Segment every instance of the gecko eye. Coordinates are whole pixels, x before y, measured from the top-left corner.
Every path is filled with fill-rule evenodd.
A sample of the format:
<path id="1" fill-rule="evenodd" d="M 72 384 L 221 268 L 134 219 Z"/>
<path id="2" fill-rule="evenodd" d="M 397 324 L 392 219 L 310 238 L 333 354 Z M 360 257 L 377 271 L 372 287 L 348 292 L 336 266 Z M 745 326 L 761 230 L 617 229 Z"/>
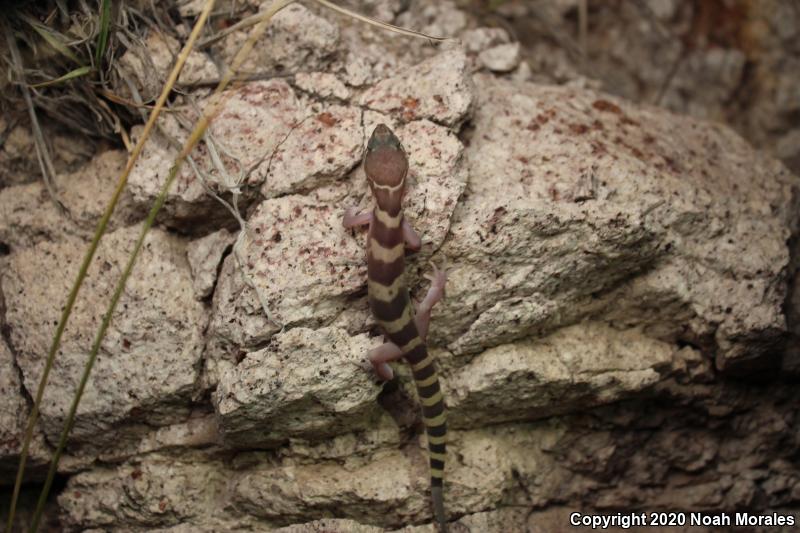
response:
<path id="1" fill-rule="evenodd" d="M 407 158 L 399 140 L 386 125 L 380 124 L 375 129 L 368 142 L 364 165 L 365 172 L 371 183 L 383 187 L 397 187 L 402 185 L 408 168 Z"/>

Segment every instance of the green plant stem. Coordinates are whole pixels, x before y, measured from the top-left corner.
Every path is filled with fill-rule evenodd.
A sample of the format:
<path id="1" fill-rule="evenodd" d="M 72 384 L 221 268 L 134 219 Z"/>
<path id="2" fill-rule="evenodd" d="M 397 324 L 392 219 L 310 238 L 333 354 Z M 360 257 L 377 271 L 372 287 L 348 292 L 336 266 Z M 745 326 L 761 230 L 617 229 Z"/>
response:
<path id="1" fill-rule="evenodd" d="M 179 56 L 145 127 L 141 138 L 133 150 L 112 197 L 102 217 L 98 223 L 94 236 L 81 265 L 76 280 L 71 289 L 50 347 L 31 411 L 29 416 L 22 448 L 5 531 L 11 533 L 29 451 L 30 444 L 38 417 L 44 392 L 63 333 L 72 311 L 78 294 L 100 241 L 127 182 L 128 177 L 160 113 L 179 74 L 213 7 L 215 0 L 209 0 L 199 16 L 183 50 Z"/>
<path id="2" fill-rule="evenodd" d="M 110 26 L 111 12 L 111 0 L 101 0 L 100 17 L 100 27 L 96 49 L 95 62 L 95 68 L 99 71 L 101 71 L 101 63 L 107 47 Z"/>
<path id="3" fill-rule="evenodd" d="M 104 338 L 119 300 L 125 288 L 126 282 L 130 275 L 143 243 L 149 230 L 152 226 L 159 211 L 165 202 L 167 195 L 180 167 L 180 161 L 171 168 L 167 178 L 159 194 L 146 219 L 127 264 L 117 285 L 104 315 L 100 328 L 97 333 L 84 371 L 74 397 L 64 426 L 60 436 L 58 446 L 51 461 L 48 473 L 37 503 L 30 529 L 31 533 L 37 531 L 52 483 L 69 434 L 73 426 L 77 410 Z"/>
<path id="4" fill-rule="evenodd" d="M 168 175 L 145 221 L 136 244 L 123 273 L 118 282 L 94 342 L 81 379 L 59 439 L 58 445 L 53 455 L 46 479 L 34 512 L 30 531 L 35 533 L 38 529 L 50 489 L 69 434 L 74 424 L 75 416 L 102 342 L 120 297 L 137 258 L 143 242 L 158 213 L 165 201 L 169 190 L 183 162 L 201 138 L 213 118 L 220 110 L 224 100 L 220 94 L 234 77 L 238 69 L 249 54 L 255 43 L 263 34 L 272 16 L 295 0 L 275 0 L 269 9 L 265 10 L 261 19 L 251 35 L 235 56 L 230 69 L 224 76 L 216 90 L 217 98 L 213 99 L 206 112 L 200 119 L 184 145 Z M 214 0 L 209 0 L 205 6 L 208 13 L 213 6 Z M 191 39 L 186 46 L 194 43 Z"/>

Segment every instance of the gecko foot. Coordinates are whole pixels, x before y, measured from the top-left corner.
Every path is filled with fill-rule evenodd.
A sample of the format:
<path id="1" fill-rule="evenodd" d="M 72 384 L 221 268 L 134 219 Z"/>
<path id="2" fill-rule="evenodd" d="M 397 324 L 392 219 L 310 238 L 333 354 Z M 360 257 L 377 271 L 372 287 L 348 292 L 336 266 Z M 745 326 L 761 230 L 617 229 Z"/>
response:
<path id="1" fill-rule="evenodd" d="M 445 291 L 445 287 L 447 280 L 447 268 L 446 261 L 443 261 L 441 270 L 431 260 L 428 264 L 432 267 L 433 272 L 429 274 L 425 274 L 423 277 L 431 282 L 431 286 L 425 298 L 419 306 L 424 306 L 426 301 L 429 301 L 429 307 L 432 307 L 446 296 Z"/>
<path id="2" fill-rule="evenodd" d="M 394 375 L 393 371 L 387 363 L 401 358 L 403 354 L 400 348 L 394 343 L 388 341 L 383 344 L 373 349 L 368 352 L 368 358 L 380 378 L 385 380 L 389 380 L 393 379 Z"/>

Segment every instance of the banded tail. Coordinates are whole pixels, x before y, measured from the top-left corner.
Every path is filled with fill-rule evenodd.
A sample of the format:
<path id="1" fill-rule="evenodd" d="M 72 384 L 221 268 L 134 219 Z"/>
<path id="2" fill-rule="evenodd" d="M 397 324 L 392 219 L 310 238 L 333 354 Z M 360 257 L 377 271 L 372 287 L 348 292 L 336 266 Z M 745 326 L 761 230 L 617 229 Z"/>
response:
<path id="1" fill-rule="evenodd" d="M 443 484 L 446 450 L 446 410 L 439 382 L 436 362 L 433 356 L 429 354 L 423 344 L 420 359 L 412 360 L 412 352 L 404 356 L 411 366 L 420 401 L 422 405 L 423 420 L 427 434 L 431 481 L 431 493 L 435 517 L 442 533 L 446 531 L 446 522 L 443 497 Z"/>
<path id="2" fill-rule="evenodd" d="M 443 496 L 443 483 L 446 453 L 446 409 L 440 385 L 436 360 L 428 351 L 424 341 L 419 334 L 414 314 L 410 314 L 398 305 L 408 297 L 408 310 L 411 304 L 406 291 L 404 299 L 401 295 L 387 305 L 370 294 L 370 302 L 378 322 L 387 332 L 388 339 L 401 348 L 403 357 L 411 367 L 421 406 L 428 444 L 431 484 L 431 493 L 434 515 L 441 532 L 446 532 L 446 521 Z M 388 326 L 400 327 L 394 332 L 389 332 Z"/>

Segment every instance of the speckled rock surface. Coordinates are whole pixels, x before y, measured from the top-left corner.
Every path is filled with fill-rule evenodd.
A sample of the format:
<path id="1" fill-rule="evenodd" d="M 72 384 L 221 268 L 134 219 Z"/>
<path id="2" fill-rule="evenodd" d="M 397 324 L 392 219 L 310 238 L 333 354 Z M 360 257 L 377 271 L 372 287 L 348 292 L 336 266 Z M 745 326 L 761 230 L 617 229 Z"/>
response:
<path id="1" fill-rule="evenodd" d="M 0 479 L 4 480 L 0 486 L 7 485 L 16 475 L 17 460 L 22 447 L 27 426 L 27 417 L 30 411 L 29 403 L 23 395 L 19 369 L 15 365 L 13 355 L 4 340 L 0 337 Z M 48 465 L 49 452 L 41 432 L 37 430 L 30 447 L 29 469 L 26 473 L 26 480 L 40 479 L 45 474 L 44 467 Z"/>
<path id="2" fill-rule="evenodd" d="M 81 404 L 72 434 L 73 442 L 95 447 L 139 433 L 144 424 L 162 425 L 184 418 L 199 375 L 206 312 L 194 299 L 184 245 L 179 239 L 155 229 L 144 243 L 141 260 L 133 272 L 100 352 Z M 52 302 L 63 302 L 86 245 L 73 239 L 55 243 L 42 243 L 12 255 L 0 279 L 6 299 L 6 322 L 10 331 L 9 336 L 28 391 L 36 390 L 53 329 L 61 312 Z M 75 308 L 55 363 L 41 410 L 41 425 L 49 439 L 57 438 L 105 306 L 139 230 L 136 225 L 111 233 L 103 240 Z"/>
<path id="3" fill-rule="evenodd" d="M 225 260 L 213 302 L 213 313 L 209 333 L 209 354 L 212 367 L 220 359 L 233 360 L 241 350 L 250 351 L 262 344 L 282 327 L 298 326 L 316 328 L 334 320 L 352 332 L 363 331 L 365 322 L 370 319 L 364 305 L 352 297 L 365 289 L 364 231 L 346 231 L 340 224 L 345 207 L 354 206 L 366 208 L 370 202 L 363 172 L 360 166 L 345 182 L 321 187 L 306 195 L 293 194 L 267 200 L 258 205 L 248 220 L 247 231 L 238 250 Z M 418 263 L 425 270 L 423 259 L 440 247 L 450 226 L 449 220 L 466 181 L 462 157 L 462 147 L 455 136 L 445 128 L 422 119 L 397 128 L 397 132 L 409 152 L 413 188 L 407 193 L 406 212 L 414 227 L 422 228 L 423 246 Z M 365 116 L 366 128 L 370 131 L 384 117 L 368 112 Z"/>
<path id="4" fill-rule="evenodd" d="M 360 110 L 353 107 L 331 106 L 294 128 L 270 157 L 270 164 L 261 191 L 263 196 L 272 197 L 293 193 L 310 191 L 335 179 L 343 177 L 360 162 L 364 133 L 362 129 L 362 115 Z"/>
<path id="5" fill-rule="evenodd" d="M 381 412 L 376 401 L 379 390 L 364 363 L 364 355 L 373 343 L 364 334 L 351 338 L 345 331 L 332 328 L 313 329 L 293 328 L 274 337 L 270 347 L 246 355 L 242 361 L 222 374 L 212 400 L 217 414 L 224 443 L 232 447 L 247 448 L 278 446 L 288 438 L 304 438 L 319 439 L 373 426 Z M 287 413 L 303 413 L 299 417 Z"/>
<path id="6" fill-rule="evenodd" d="M 604 325 L 585 323 L 561 329 L 538 341 L 522 341 L 487 349 L 468 364 L 448 376 L 447 391 L 450 424 L 454 427 L 473 427 L 491 423 L 547 417 L 613 401 L 641 392 L 673 373 L 672 362 L 676 358 L 674 346 L 648 337 L 635 330 L 617 331 Z M 700 354 L 694 354 L 694 359 L 701 359 Z"/>
<path id="7" fill-rule="evenodd" d="M 269 168 L 270 156 L 292 130 L 303 119 L 304 114 L 292 88 L 281 79 L 247 84 L 226 94 L 224 107 L 210 129 L 216 155 L 212 157 L 209 146 L 203 141 L 192 153 L 198 172 L 212 190 L 224 195 L 232 188 L 238 187 L 245 194 L 263 181 Z M 160 124 L 170 141 L 162 135 L 155 135 L 149 139 L 129 178 L 129 186 L 134 200 L 143 205 L 149 205 L 157 196 L 178 151 L 174 142 L 183 143 L 189 132 L 172 115 L 166 115 Z M 230 219 L 230 214 L 223 206 L 207 194 L 202 181 L 189 163 L 182 166 L 166 201 L 163 218 L 168 224 L 196 230 L 200 227 L 214 227 L 214 223 Z M 183 120 L 192 120 L 198 115 L 189 108 Z M 138 136 L 143 128 L 133 128 L 132 137 Z M 202 98 L 197 104 L 202 107 L 208 104 L 208 100 Z"/>
<path id="8" fill-rule="evenodd" d="M 300 3 L 293 3 L 275 16 L 263 39 L 242 66 L 241 73 L 266 72 L 279 75 L 289 72 L 323 70 L 329 65 L 331 57 L 339 48 L 339 28 L 332 18 L 319 16 Z M 231 34 L 218 44 L 218 48 L 222 59 L 229 64 L 249 34 L 249 31 L 239 31 Z M 270 4 L 260 3 L 260 10 L 266 9 Z"/>
<path id="9" fill-rule="evenodd" d="M 797 329 L 797 242 L 800 181 L 775 160 L 753 149 L 727 126 L 695 117 L 723 117 L 720 102 L 745 95 L 736 85 L 751 72 L 755 55 L 693 40 L 707 23 L 696 2 L 652 2 L 642 27 L 691 29 L 684 58 L 660 101 L 692 118 L 605 94 L 609 79 L 588 75 L 573 37 L 577 2 L 551 3 L 535 12 L 553 30 L 528 48 L 527 36 L 483 26 L 452 2 L 370 0 L 358 9 L 433 34 L 459 36 L 463 42 L 431 46 L 333 15 L 310 3 L 284 11 L 247 69 L 271 79 L 246 83 L 233 91 L 196 158 L 211 188 L 228 199 L 234 186 L 245 226 L 240 234 L 230 213 L 208 194 L 186 166 L 160 220 L 170 230 L 155 229 L 111 327 L 61 470 L 67 482 L 57 501 L 64 529 L 95 531 L 279 531 L 297 533 L 331 531 L 432 533 L 425 445 L 417 396 L 406 364 L 395 364 L 398 379 L 379 385 L 363 357 L 382 341 L 366 306 L 365 230 L 343 230 L 340 220 L 346 208 L 372 205 L 360 159 L 374 125 L 386 122 L 399 136 L 410 159 L 405 214 L 423 238 L 422 249 L 407 256 L 407 282 L 415 300 L 425 294 L 430 261 L 448 268 L 447 296 L 434 310 L 428 344 L 440 364 L 449 417 L 445 497 L 451 531 L 569 531 L 569 514 L 670 511 L 795 513 L 800 499 L 798 420 L 797 355 L 785 346 Z M 14 242 L 0 257 L 9 363 L 18 372 L 0 381 L 1 420 L 18 420 L 37 378 L 63 295 L 85 245 L 50 217 L 18 214 L 37 205 L 33 192 L 16 204 L 7 189 L 0 191 L 13 223 L 0 222 L 0 242 Z M 138 228 L 132 225 L 112 233 L 102 246 L 57 363 L 41 426 L 52 440 L 109 292 Z M 140 207 L 152 200 L 176 150 L 155 137 L 131 178 L 131 194 Z M 634 4 L 610 21 L 607 6 L 591 6 L 589 42 L 625 27 Z M 181 98 L 162 126 L 179 140 L 196 111 Z M 638 94 L 634 80 L 644 80 L 644 92 L 661 78 L 656 67 L 637 78 L 619 74 L 618 94 Z M 625 65 L 651 48 L 631 49 L 639 33 L 630 32 L 611 50 Z M 245 28 L 209 45 L 211 55 L 227 58 L 248 32 Z M 775 77 L 775 103 L 785 109 L 792 93 L 782 72 Z M 498 13 L 530 17 L 530 4 L 504 1 Z M 685 97 L 701 71 L 710 90 L 695 98 Z M 7 445 L 0 460 L 12 465 L 16 449 Z M 680 52 L 671 39 L 657 57 Z M 243 3 L 243 17 L 264 7 Z M 776 32 L 782 40 L 795 33 L 789 26 Z M 595 29 L 596 16 L 610 25 Z M 88 222 L 98 211 L 85 207 Z"/>
<path id="10" fill-rule="evenodd" d="M 44 185 L 40 182 L 0 188 L 0 243 L 12 249 L 26 248 L 44 241 L 56 241 L 68 236 L 88 238 L 103 213 L 114 191 L 119 174 L 124 167 L 126 156 L 125 152 L 110 150 L 98 154 L 78 171 L 58 176 L 55 185 L 58 197 L 65 210 L 58 209 L 50 198 Z M 114 228 L 130 224 L 141 218 L 141 213 L 135 208 L 130 193 L 124 191 L 110 221 L 110 227 Z"/>
<path id="11" fill-rule="evenodd" d="M 465 54 L 460 50 L 452 50 L 438 55 L 422 63 L 380 82 L 365 92 L 361 98 L 361 104 L 377 111 L 399 115 L 405 121 L 424 118 L 450 126 L 460 123 L 465 117 L 471 105 L 473 93 Z"/>
<path id="12" fill-rule="evenodd" d="M 797 407 L 797 394 L 785 387 L 772 388 L 773 400 L 766 404 L 757 398 L 767 389 L 727 387 L 703 398 L 666 409 L 657 402 L 640 399 L 545 422 L 490 426 L 486 428 L 453 432 L 448 471 L 449 507 L 453 521 L 496 529 L 514 517 L 504 515 L 516 506 L 556 507 L 565 499 L 572 502 L 567 509 L 613 509 L 616 503 L 632 508 L 649 501 L 660 510 L 678 505 L 685 513 L 713 508 L 729 513 L 751 503 L 755 494 L 761 494 L 772 509 L 784 509 L 796 496 L 796 481 L 780 473 L 787 468 L 786 416 L 773 411 L 783 401 Z M 157 454 L 133 458 L 113 469 L 97 468 L 73 477 L 60 499 L 67 523 L 93 527 L 122 527 L 140 530 L 157 525 L 161 527 L 197 523 L 199 528 L 242 529 L 247 524 L 269 531 L 289 522 L 310 522 L 335 515 L 355 522 L 324 522 L 295 526 L 299 532 L 322 526 L 366 527 L 369 523 L 389 532 L 427 515 L 425 498 L 426 468 L 423 449 L 415 438 L 397 450 L 378 448 L 340 458 L 297 456 L 291 445 L 280 452 L 249 452 L 239 454 L 231 464 L 220 461 L 216 453 L 183 452 L 180 456 Z M 736 397 L 739 413 L 732 415 L 723 407 Z M 433 531 L 430 526 L 402 528 L 402 532 Z M 705 471 L 702 485 L 688 481 Z M 735 436 L 741 427 L 748 427 L 748 437 Z M 687 417 L 699 423 L 696 427 L 686 427 Z M 189 498 L 176 496 L 188 490 Z M 549 524 L 545 515 L 537 519 Z M 746 448 L 747 457 L 738 454 Z"/>
<path id="13" fill-rule="evenodd" d="M 471 177 L 467 195 L 455 214 L 451 238 L 441 250 L 449 257 L 470 258 L 455 269 L 448 287 L 450 297 L 440 311 L 449 331 L 438 328 L 431 334 L 449 337 L 449 347 L 458 353 L 475 351 L 533 332 L 569 324 L 593 312 L 593 301 L 638 277 L 630 274 L 648 271 L 635 297 L 639 306 L 643 290 L 680 301 L 693 318 L 662 334 L 716 349 L 718 368 L 743 367 L 769 354 L 782 343 L 785 327 L 782 307 L 786 292 L 785 270 L 789 260 L 787 241 L 797 207 L 797 180 L 780 163 L 755 153 L 729 129 L 644 108 L 635 108 L 592 92 L 516 84 L 478 75 L 479 99 L 471 142 L 466 152 Z M 614 306 L 629 305 L 625 300 L 615 300 Z M 768 179 L 752 180 L 752 176 L 772 176 Z M 653 320 L 670 319 L 654 313 Z M 682 136 L 670 134 L 680 128 Z"/>
<path id="14" fill-rule="evenodd" d="M 212 294 L 218 277 L 218 273 L 225 251 L 231 247 L 237 238 L 236 234 L 222 229 L 193 241 L 187 245 L 187 257 L 191 271 L 195 297 L 199 300 L 205 299 Z"/>

